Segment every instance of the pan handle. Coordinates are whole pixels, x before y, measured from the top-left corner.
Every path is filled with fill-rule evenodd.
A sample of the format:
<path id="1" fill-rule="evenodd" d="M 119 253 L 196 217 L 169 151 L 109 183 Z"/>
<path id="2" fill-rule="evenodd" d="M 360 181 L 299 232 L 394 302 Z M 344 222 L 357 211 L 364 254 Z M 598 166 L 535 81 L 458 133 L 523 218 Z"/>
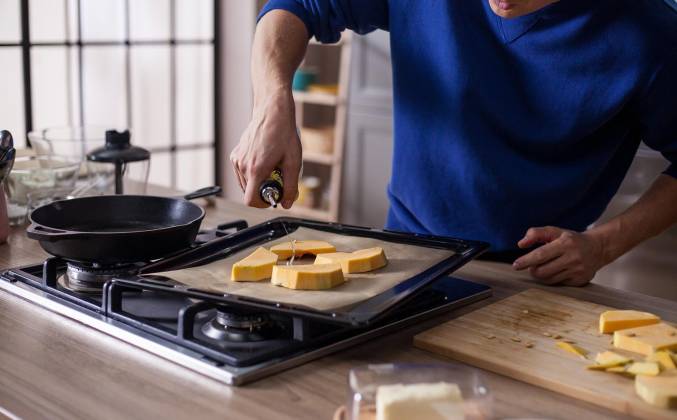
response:
<path id="1" fill-rule="evenodd" d="M 27 228 L 26 233 L 29 238 L 37 240 L 50 241 L 55 241 L 65 239 L 84 239 L 91 238 L 92 234 L 85 232 L 76 232 L 50 228 L 31 223 Z"/>
<path id="2" fill-rule="evenodd" d="M 217 186 L 211 186 L 196 190 L 181 197 L 186 200 L 191 200 L 204 197 L 215 195 L 222 191 L 221 187 Z"/>

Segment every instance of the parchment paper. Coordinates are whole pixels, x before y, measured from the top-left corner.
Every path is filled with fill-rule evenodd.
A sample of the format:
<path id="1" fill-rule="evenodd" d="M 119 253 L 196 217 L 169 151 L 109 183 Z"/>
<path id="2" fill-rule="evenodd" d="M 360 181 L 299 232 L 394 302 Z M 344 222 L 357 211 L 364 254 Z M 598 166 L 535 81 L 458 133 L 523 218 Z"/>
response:
<path id="1" fill-rule="evenodd" d="M 330 290 L 293 290 L 271 284 L 269 280 L 258 282 L 234 282 L 230 280 L 232 265 L 250 254 L 257 246 L 243 250 L 228 257 L 202 266 L 160 273 L 182 284 L 205 291 L 227 293 L 270 301 L 303 306 L 320 311 L 328 311 L 359 302 L 377 295 L 422 272 L 454 254 L 451 250 L 437 249 L 397 243 L 368 238 L 343 235 L 301 227 L 289 235 L 261 245 L 267 248 L 273 245 L 292 240 L 324 240 L 335 246 L 338 252 L 348 252 L 378 246 L 383 248 L 389 263 L 383 268 L 367 273 L 345 275 L 347 282 Z M 306 256 L 302 258 L 296 258 L 294 264 L 313 264 L 315 256 Z M 277 264 L 286 264 L 285 260 Z"/>

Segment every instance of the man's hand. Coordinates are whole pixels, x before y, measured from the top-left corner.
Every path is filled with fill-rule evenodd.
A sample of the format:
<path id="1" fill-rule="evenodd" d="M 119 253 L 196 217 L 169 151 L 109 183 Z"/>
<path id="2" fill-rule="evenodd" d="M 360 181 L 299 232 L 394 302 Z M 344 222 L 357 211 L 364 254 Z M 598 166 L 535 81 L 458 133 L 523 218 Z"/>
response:
<path id="1" fill-rule="evenodd" d="M 596 272 L 606 264 L 602 240 L 589 232 L 580 233 L 553 227 L 530 228 L 518 243 L 519 248 L 528 248 L 538 244 L 543 245 L 515 261 L 512 266 L 517 270 L 529 269 L 531 275 L 536 279 L 548 285 L 584 286 L 592 280 Z"/>
<path id="2" fill-rule="evenodd" d="M 297 195 L 298 181 L 301 166 L 302 156 L 301 146 L 296 129 L 293 97 L 291 91 L 282 91 L 276 94 L 268 96 L 262 103 L 254 109 L 250 123 L 242 135 L 238 144 L 231 153 L 230 157 L 236 177 L 244 193 L 244 203 L 250 206 L 264 208 L 270 206 L 259 197 L 259 187 L 270 175 L 277 166 L 281 170 L 284 183 L 282 206 L 287 209 L 291 207 Z"/>
<path id="3" fill-rule="evenodd" d="M 275 168 L 281 169 L 284 185 L 281 205 L 285 208 L 290 208 L 296 199 L 302 159 L 301 146 L 296 129 L 295 108 L 291 86 L 294 72 L 304 57 L 309 37 L 305 24 L 293 14 L 284 10 L 273 10 L 263 16 L 257 25 L 252 52 L 251 73 L 254 104 L 251 121 L 242 135 L 239 143 L 233 150 L 230 156 L 236 177 L 244 193 L 244 204 L 256 207 L 269 207 L 259 196 L 259 187 L 271 174 Z"/>

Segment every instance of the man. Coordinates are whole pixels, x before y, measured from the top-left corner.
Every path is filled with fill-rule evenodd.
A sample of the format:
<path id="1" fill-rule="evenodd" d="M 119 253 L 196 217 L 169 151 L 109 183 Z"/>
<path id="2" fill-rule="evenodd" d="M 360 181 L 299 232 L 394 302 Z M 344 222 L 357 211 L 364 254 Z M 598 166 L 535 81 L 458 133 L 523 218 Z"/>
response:
<path id="1" fill-rule="evenodd" d="M 293 73 L 303 58 L 309 36 L 324 42 L 336 42 L 345 28 L 364 34 L 378 28 L 390 31 L 394 89 L 394 150 L 392 178 L 388 190 L 391 205 L 387 225 L 391 229 L 489 241 L 497 257 L 515 256 L 514 269 L 529 269 L 533 277 L 549 284 L 584 285 L 593 278 L 596 271 L 643 241 L 677 223 L 677 7 L 670 0 L 270 0 L 261 13 L 253 47 L 252 70 L 254 101 L 253 119 L 230 157 L 249 206 L 266 207 L 257 195 L 258 187 L 275 166 L 281 168 L 285 181 L 283 207 L 293 205 L 301 160 L 301 148 L 295 129 L 294 105 L 290 87 Z M 671 164 L 638 202 L 610 221 L 586 230 L 601 214 L 619 186 L 641 141 L 664 154 Z"/>

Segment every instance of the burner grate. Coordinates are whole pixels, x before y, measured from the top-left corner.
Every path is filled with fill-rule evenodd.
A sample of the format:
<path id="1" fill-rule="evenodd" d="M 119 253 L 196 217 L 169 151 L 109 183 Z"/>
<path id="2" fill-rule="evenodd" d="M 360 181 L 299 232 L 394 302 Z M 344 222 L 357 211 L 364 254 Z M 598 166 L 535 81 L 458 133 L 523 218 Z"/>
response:
<path id="1" fill-rule="evenodd" d="M 65 289 L 78 293 L 93 294 L 100 294 L 106 282 L 116 277 L 135 275 L 143 265 L 142 263 L 136 264 L 128 264 L 105 267 L 90 265 L 82 265 L 70 262 L 66 263 L 66 272 L 58 278 L 58 284 Z"/>
<path id="2" fill-rule="evenodd" d="M 221 306 L 216 309 L 216 315 L 209 321 L 203 324 L 201 328 L 202 333 L 208 337 L 218 341 L 235 342 L 256 342 L 278 338 L 283 335 L 283 329 L 271 318 L 270 314 L 259 312 L 254 312 L 235 307 Z"/>

